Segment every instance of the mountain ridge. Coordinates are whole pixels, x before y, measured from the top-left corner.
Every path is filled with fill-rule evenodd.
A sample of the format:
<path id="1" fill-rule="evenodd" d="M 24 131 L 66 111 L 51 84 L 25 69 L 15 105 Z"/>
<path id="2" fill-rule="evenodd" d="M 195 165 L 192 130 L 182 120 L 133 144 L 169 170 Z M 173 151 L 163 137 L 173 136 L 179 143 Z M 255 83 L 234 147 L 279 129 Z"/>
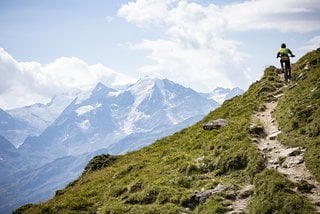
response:
<path id="1" fill-rule="evenodd" d="M 25 128 L 14 130 L 13 128 L 10 133 L 4 131 L 1 135 L 5 136 L 12 143 L 17 147 L 21 146 L 24 140 L 29 136 L 37 136 L 41 134 L 46 128 L 54 122 L 54 121 L 71 102 L 75 99 L 79 102 L 86 99 L 91 95 L 90 91 L 82 91 L 74 89 L 70 92 L 56 95 L 47 103 L 36 103 L 31 105 L 13 109 L 6 110 L 5 112 L 22 123 L 25 123 L 21 126 Z M 243 90 L 236 88 L 231 89 L 225 89 L 224 94 L 222 95 L 217 94 L 219 101 L 219 105 L 224 100 L 229 99 L 232 97 L 243 93 Z M 120 93 L 124 91 L 135 84 L 131 84 L 119 89 L 110 88 L 110 90 L 115 90 L 108 94 L 115 96 Z M 166 79 L 162 79 L 154 78 L 147 76 L 139 79 L 138 82 L 145 79 L 156 81 L 161 85 L 162 84 L 158 82 L 164 81 L 174 83 L 171 81 Z M 204 97 L 215 100 L 216 97 L 209 95 L 213 93 L 203 94 Z M 95 88 L 100 85 L 100 86 L 107 87 L 102 83 L 100 82 L 96 84 Z"/>

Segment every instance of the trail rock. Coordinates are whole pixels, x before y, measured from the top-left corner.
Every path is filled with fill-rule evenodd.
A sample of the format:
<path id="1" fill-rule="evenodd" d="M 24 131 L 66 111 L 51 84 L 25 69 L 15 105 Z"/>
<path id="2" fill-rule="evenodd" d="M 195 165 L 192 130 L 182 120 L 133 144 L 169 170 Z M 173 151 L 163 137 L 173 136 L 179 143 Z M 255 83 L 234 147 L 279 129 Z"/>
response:
<path id="1" fill-rule="evenodd" d="M 242 199 L 247 198 L 252 195 L 255 187 L 254 185 L 249 185 L 247 186 L 242 189 L 238 191 L 238 198 Z"/>
<path id="2" fill-rule="evenodd" d="M 276 140 L 277 136 L 282 132 L 278 130 L 274 132 L 269 135 L 269 139 L 272 140 Z"/>
<path id="3" fill-rule="evenodd" d="M 240 209 L 239 210 L 235 210 L 230 212 L 227 213 L 229 214 L 245 214 L 246 212 L 244 210 Z"/>
<path id="4" fill-rule="evenodd" d="M 284 160 L 284 164 L 288 167 L 293 167 L 304 162 L 304 160 L 303 156 L 302 156 L 298 155 L 300 156 L 295 156 L 287 157 L 285 161 Z"/>
<path id="5" fill-rule="evenodd" d="M 228 120 L 224 119 L 216 119 L 218 120 L 214 120 L 209 122 L 205 124 L 203 124 L 203 129 L 205 130 L 209 130 L 218 129 L 224 126 L 228 125 Z"/>
<path id="6" fill-rule="evenodd" d="M 233 186 L 231 185 L 224 185 L 218 184 L 214 189 L 206 190 L 198 192 L 192 197 L 195 201 L 197 204 L 201 204 L 205 203 L 206 200 L 214 194 L 219 194 L 217 193 L 225 192 L 231 190 L 233 190 Z M 229 193 L 228 195 L 230 195 Z"/>
<path id="7" fill-rule="evenodd" d="M 279 156 L 284 157 L 292 156 L 296 156 L 300 154 L 301 154 L 302 151 L 301 150 L 299 147 L 295 147 L 293 148 L 289 148 L 285 150 L 282 151 L 279 155 Z"/>

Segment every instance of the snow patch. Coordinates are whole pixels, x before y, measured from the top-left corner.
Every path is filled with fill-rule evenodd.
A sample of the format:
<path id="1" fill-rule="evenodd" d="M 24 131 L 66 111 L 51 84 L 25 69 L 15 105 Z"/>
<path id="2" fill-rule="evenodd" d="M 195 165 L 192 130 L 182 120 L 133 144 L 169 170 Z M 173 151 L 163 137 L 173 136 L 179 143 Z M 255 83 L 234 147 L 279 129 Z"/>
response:
<path id="1" fill-rule="evenodd" d="M 75 104 L 79 104 L 85 100 L 89 99 L 90 96 L 93 89 L 92 87 L 85 87 L 77 96 Z"/>
<path id="2" fill-rule="evenodd" d="M 79 127 L 84 130 L 88 130 L 91 126 L 91 124 L 89 120 L 85 120 L 83 121 L 79 124 Z"/>
<path id="3" fill-rule="evenodd" d="M 178 120 L 170 111 L 169 113 L 168 111 L 167 116 L 173 125 L 177 125 L 180 121 L 178 121 Z"/>
<path id="4" fill-rule="evenodd" d="M 212 99 L 219 103 L 220 104 L 222 104 L 225 100 L 228 94 L 229 93 L 223 93 L 215 92 L 212 94 L 211 95 L 210 99 Z"/>
<path id="5" fill-rule="evenodd" d="M 76 111 L 76 112 L 78 115 L 79 116 L 80 116 L 87 113 L 97 109 L 98 107 L 99 109 L 102 105 L 101 103 L 97 103 L 95 106 L 89 105 L 79 107 Z"/>
<path id="6" fill-rule="evenodd" d="M 67 132 L 63 137 L 61 141 L 62 143 L 68 140 L 69 138 L 69 134 Z"/>
<path id="7" fill-rule="evenodd" d="M 110 97 L 114 97 L 118 96 L 121 92 L 119 91 L 115 91 L 113 92 L 109 92 L 108 95 Z"/>

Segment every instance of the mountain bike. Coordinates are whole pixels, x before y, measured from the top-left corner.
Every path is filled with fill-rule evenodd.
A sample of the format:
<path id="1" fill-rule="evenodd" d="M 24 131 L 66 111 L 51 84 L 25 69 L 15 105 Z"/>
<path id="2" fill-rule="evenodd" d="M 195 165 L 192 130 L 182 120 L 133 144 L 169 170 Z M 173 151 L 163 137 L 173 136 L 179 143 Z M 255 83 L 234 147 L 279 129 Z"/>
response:
<path id="1" fill-rule="evenodd" d="M 288 58 L 284 60 L 282 58 L 280 61 L 281 66 L 282 70 L 282 73 L 284 73 L 284 76 L 285 84 L 287 84 L 289 80 L 290 80 L 292 76 L 291 75 L 291 65 L 289 57 Z M 295 55 L 291 56 L 291 57 L 295 57 L 293 56 Z"/>

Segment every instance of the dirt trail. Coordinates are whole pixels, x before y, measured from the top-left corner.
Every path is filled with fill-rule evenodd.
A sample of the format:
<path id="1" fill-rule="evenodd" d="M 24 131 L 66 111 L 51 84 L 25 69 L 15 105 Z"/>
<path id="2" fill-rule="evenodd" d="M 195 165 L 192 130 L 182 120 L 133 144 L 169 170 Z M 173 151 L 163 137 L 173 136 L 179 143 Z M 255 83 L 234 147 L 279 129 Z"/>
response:
<path id="1" fill-rule="evenodd" d="M 304 155 L 305 149 L 300 147 L 291 148 L 284 145 L 280 143 L 277 139 L 277 135 L 281 133 L 278 127 L 276 120 L 272 117 L 271 113 L 275 108 L 278 102 L 278 98 L 282 96 L 282 94 L 279 94 L 274 97 L 274 101 L 265 104 L 266 109 L 262 112 L 259 112 L 254 115 L 255 119 L 260 121 L 263 126 L 267 136 L 265 137 L 259 137 L 257 145 L 259 149 L 263 154 L 267 161 L 267 168 L 272 168 L 276 170 L 284 175 L 290 180 L 296 183 L 302 183 L 308 186 L 310 188 L 304 191 L 296 189 L 298 193 L 306 197 L 316 206 L 318 213 L 320 213 L 320 183 L 316 181 L 314 177 L 305 166 L 304 161 Z"/>

